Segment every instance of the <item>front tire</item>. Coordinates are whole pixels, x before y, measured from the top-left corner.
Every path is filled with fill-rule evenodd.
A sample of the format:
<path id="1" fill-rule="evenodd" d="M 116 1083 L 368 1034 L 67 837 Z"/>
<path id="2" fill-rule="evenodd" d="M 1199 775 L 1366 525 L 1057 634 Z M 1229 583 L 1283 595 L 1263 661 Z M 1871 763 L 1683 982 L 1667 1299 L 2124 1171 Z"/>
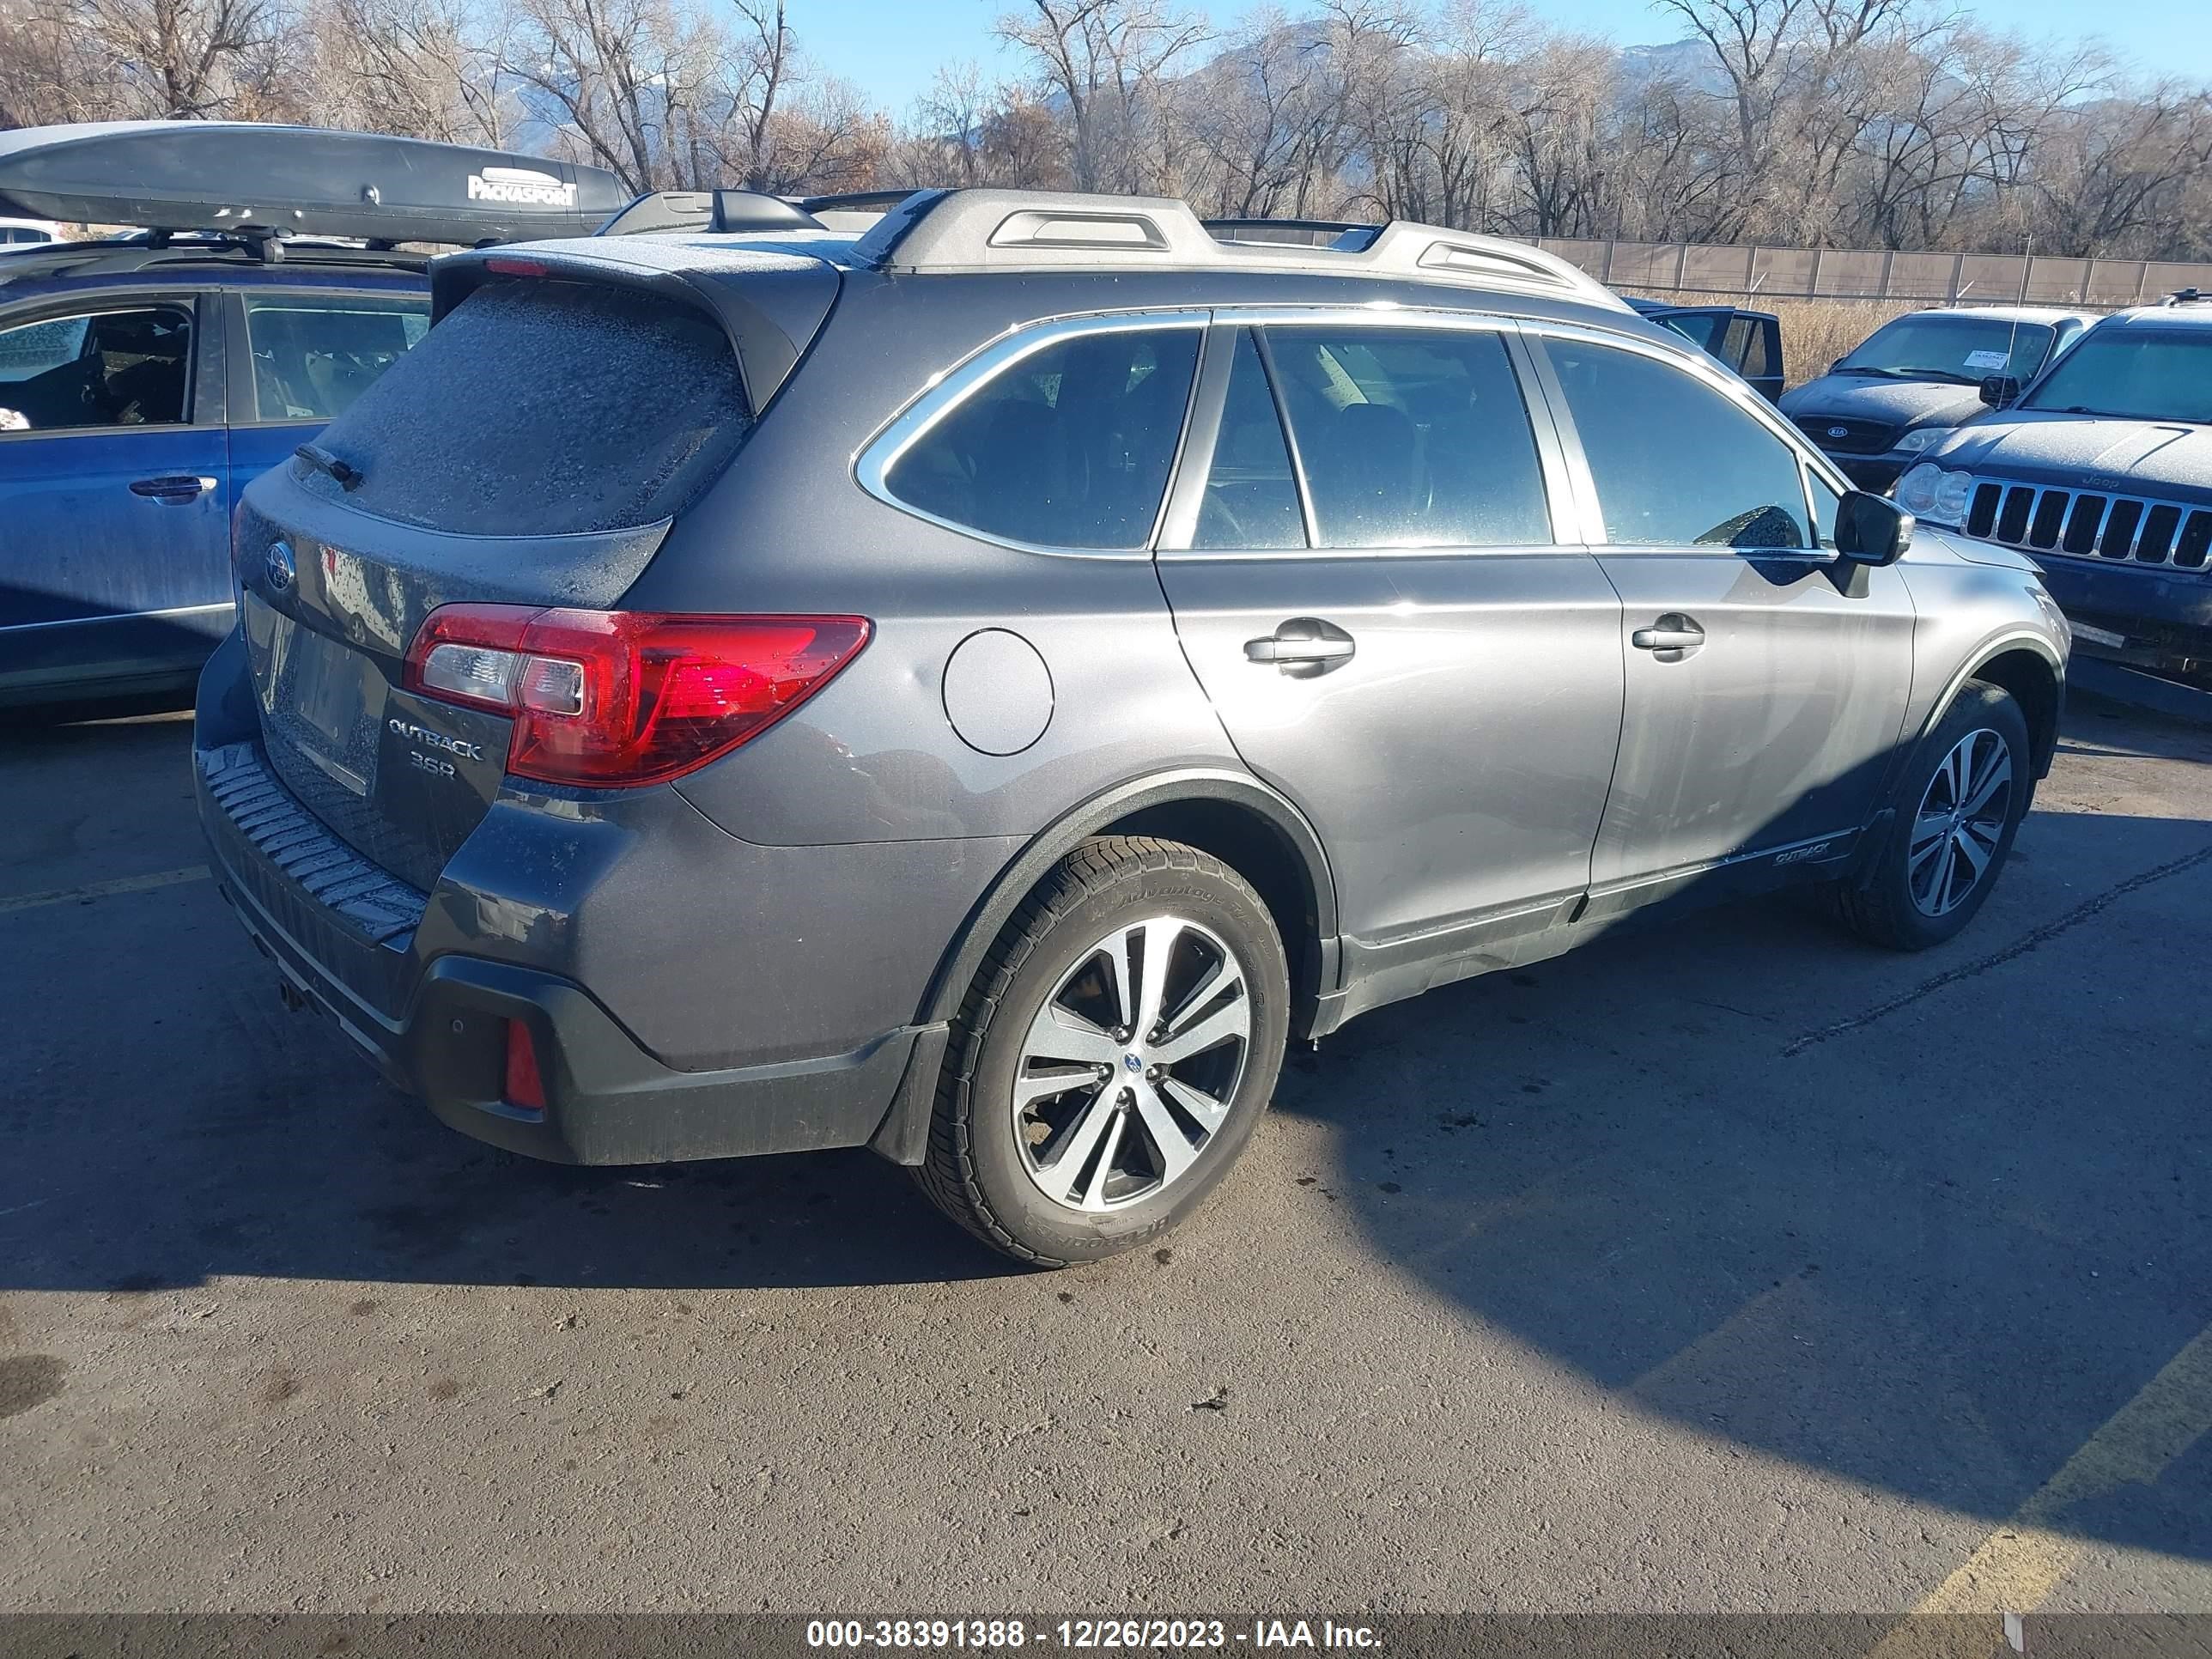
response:
<path id="1" fill-rule="evenodd" d="M 1971 679 L 1921 746 L 1893 800 L 1894 816 L 1885 848 L 1873 869 L 1858 881 L 1845 881 L 1836 892 L 1837 914 L 1850 929 L 1870 942 L 1899 951 L 1921 951 L 1947 941 L 1964 928 L 1984 902 L 2009 852 L 2033 794 L 2031 747 L 2026 720 L 2014 698 L 1997 685 Z"/>
<path id="2" fill-rule="evenodd" d="M 1142 836 L 1091 841 L 1061 860 L 1005 926 L 963 1002 L 939 1086 L 920 1184 L 940 1209 L 995 1248 L 1030 1264 L 1057 1267 L 1118 1255 L 1167 1231 L 1197 1208 L 1237 1158 L 1273 1091 L 1288 1031 L 1289 983 L 1284 949 L 1269 910 L 1249 883 L 1218 859 L 1184 844 Z"/>

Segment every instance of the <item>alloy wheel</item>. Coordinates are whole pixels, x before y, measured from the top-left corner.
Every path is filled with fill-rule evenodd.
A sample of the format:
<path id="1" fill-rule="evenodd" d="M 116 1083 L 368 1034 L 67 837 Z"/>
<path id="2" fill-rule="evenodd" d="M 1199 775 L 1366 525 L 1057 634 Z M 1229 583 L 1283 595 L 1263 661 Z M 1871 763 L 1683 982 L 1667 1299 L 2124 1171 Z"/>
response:
<path id="1" fill-rule="evenodd" d="M 1243 969 L 1220 935 L 1189 919 L 1161 915 L 1119 926 L 1081 954 L 1047 999 L 1025 1034 L 1011 1100 L 1012 1130 L 1025 1172 L 1053 1202 L 1085 1213 L 1115 1210 L 1152 1196 L 1184 1177 L 1229 1114 L 1249 1060 L 1252 1018 L 1251 996 Z"/>
<path id="2" fill-rule="evenodd" d="M 1907 884 L 1913 904 L 1924 916 L 1941 917 L 1957 908 L 1977 890 L 1990 866 L 2008 823 L 2014 782 L 2011 752 L 2001 733 L 1985 727 L 1969 732 L 1953 746 L 1930 779 L 1912 824 L 1907 857 Z"/>

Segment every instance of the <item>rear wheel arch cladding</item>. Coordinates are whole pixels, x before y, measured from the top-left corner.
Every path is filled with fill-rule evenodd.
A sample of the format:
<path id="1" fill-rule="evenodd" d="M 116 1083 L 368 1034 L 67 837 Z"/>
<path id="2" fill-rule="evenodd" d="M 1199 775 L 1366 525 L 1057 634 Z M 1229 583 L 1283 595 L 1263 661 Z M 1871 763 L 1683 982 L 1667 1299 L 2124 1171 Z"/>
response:
<path id="1" fill-rule="evenodd" d="M 916 1018 L 924 1025 L 948 1020 L 956 1012 L 981 957 L 1022 901 L 1066 855 L 1087 841 L 1109 834 L 1142 834 L 1188 841 L 1236 867 L 1268 898 L 1293 968 L 1296 1030 L 1303 1031 L 1308 990 L 1323 994 L 1334 988 L 1333 943 L 1337 924 L 1334 877 L 1319 837 L 1293 806 L 1255 781 L 1226 773 L 1204 772 L 1133 781 L 1080 804 L 1029 842 L 990 883 L 947 946 Z M 1240 822 L 1248 836 L 1264 836 L 1282 849 L 1279 871 L 1244 868 L 1237 855 L 1182 820 L 1193 814 L 1215 814 Z M 1269 878 L 1285 875 L 1296 881 L 1294 901 L 1287 882 Z"/>

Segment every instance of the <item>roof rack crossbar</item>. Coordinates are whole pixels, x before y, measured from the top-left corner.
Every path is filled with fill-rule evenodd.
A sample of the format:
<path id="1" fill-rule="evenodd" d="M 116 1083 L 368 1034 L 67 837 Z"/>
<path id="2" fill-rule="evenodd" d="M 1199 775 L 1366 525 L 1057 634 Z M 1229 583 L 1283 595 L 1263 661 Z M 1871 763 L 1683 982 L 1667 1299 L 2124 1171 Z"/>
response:
<path id="1" fill-rule="evenodd" d="M 1623 310 L 1626 303 L 1591 276 L 1558 256 L 1524 243 L 1401 220 L 1375 227 L 1325 222 L 1202 221 L 1186 203 L 1175 198 L 975 189 L 914 192 L 890 211 L 860 240 L 855 252 L 887 270 L 915 274 L 1053 269 L 1185 268 L 1273 270 L 1558 295 Z M 1337 233 L 1325 247 L 1215 234 L 1215 229 L 1247 230 L 1268 223 Z"/>

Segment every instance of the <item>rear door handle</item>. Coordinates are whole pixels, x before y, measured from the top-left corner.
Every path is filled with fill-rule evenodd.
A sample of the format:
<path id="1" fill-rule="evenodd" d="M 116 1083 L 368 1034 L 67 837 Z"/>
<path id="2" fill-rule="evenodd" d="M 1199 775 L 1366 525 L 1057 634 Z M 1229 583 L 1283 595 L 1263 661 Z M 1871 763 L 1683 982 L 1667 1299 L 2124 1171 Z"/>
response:
<path id="1" fill-rule="evenodd" d="M 1284 622 L 1271 635 L 1248 641 L 1243 647 L 1248 660 L 1258 664 L 1273 664 L 1286 674 L 1309 678 L 1334 667 L 1355 655 L 1356 643 L 1349 634 L 1323 619 L 1298 617 Z"/>
<path id="2" fill-rule="evenodd" d="M 1676 613 L 1660 617 L 1653 626 L 1636 629 L 1631 635 L 1631 643 L 1638 649 L 1656 652 L 1692 650 L 1702 645 L 1707 638 L 1704 630 L 1693 619 Z"/>
<path id="3" fill-rule="evenodd" d="M 217 481 L 215 477 L 179 475 L 152 477 L 134 481 L 128 487 L 134 495 L 173 505 L 188 504 L 216 488 Z"/>

